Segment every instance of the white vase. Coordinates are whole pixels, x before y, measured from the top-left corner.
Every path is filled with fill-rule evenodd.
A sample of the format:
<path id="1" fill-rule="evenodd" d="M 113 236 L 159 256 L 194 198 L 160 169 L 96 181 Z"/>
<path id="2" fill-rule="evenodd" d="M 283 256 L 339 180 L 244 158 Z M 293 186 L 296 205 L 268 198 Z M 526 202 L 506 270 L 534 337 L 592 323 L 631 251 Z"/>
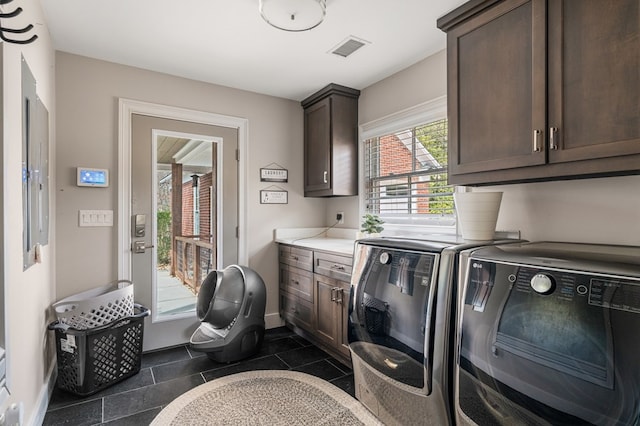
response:
<path id="1" fill-rule="evenodd" d="M 493 240 L 503 192 L 456 192 L 454 195 L 455 206 L 463 239 L 470 240 Z"/>

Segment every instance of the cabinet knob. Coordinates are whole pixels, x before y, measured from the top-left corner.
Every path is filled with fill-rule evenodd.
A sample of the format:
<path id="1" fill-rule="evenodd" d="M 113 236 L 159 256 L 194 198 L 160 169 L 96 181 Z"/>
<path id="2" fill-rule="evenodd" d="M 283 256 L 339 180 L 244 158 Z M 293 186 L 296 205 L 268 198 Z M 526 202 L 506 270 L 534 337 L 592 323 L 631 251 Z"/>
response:
<path id="1" fill-rule="evenodd" d="M 534 129 L 533 132 L 533 152 L 541 152 L 540 138 L 542 134 L 542 131 L 538 129 Z"/>
<path id="2" fill-rule="evenodd" d="M 325 170 L 323 173 L 323 181 L 325 184 L 328 183 L 328 171 Z"/>
<path id="3" fill-rule="evenodd" d="M 550 127 L 549 130 L 549 136 L 550 144 L 549 146 L 550 150 L 558 150 L 558 146 L 557 139 L 558 128 L 554 127 Z"/>

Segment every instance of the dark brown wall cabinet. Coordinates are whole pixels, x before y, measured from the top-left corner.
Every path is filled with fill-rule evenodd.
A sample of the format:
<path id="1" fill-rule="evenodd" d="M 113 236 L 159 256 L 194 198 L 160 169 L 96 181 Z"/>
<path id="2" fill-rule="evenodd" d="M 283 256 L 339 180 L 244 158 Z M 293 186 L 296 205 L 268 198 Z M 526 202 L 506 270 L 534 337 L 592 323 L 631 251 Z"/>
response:
<path id="1" fill-rule="evenodd" d="M 470 185 L 577 178 L 640 173 L 640 2 L 636 0 L 486 0 L 470 1 L 438 20 L 438 27 L 447 33 L 449 141 L 449 177 L 452 184 Z"/>
<path id="2" fill-rule="evenodd" d="M 357 132 L 358 118 L 358 103 L 359 91 L 354 89 L 334 84 L 330 84 L 318 92 L 310 96 L 301 102 L 304 112 L 304 190 L 305 196 L 316 197 L 343 196 L 353 196 L 358 194 L 358 170 L 357 166 L 358 150 Z"/>

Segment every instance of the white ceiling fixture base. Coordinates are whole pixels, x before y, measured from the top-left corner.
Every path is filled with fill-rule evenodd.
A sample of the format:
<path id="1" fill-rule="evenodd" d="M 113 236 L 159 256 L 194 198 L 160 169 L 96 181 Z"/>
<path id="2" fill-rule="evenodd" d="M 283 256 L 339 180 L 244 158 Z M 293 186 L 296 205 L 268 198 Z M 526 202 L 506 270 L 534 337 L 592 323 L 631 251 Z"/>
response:
<path id="1" fill-rule="evenodd" d="M 309 30 L 316 27 L 323 21 L 326 14 L 326 0 L 260 0 L 259 5 L 259 10 L 262 17 L 265 21 L 274 27 L 282 30 L 296 32 Z"/>

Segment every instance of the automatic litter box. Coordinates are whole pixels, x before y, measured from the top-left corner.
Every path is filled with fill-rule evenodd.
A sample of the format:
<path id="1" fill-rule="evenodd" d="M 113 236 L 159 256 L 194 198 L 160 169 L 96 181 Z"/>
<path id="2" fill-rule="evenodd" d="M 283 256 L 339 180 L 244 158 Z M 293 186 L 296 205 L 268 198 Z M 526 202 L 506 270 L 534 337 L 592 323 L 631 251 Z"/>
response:
<path id="1" fill-rule="evenodd" d="M 244 266 L 232 265 L 222 270 L 212 271 L 204 280 L 198 294 L 196 310 L 198 318 L 202 323 L 190 338 L 190 346 L 193 350 L 203 352 L 214 361 L 227 363 L 246 358 L 258 352 L 264 338 L 265 326 L 264 316 L 266 301 L 266 289 L 262 278 L 253 270 Z"/>

